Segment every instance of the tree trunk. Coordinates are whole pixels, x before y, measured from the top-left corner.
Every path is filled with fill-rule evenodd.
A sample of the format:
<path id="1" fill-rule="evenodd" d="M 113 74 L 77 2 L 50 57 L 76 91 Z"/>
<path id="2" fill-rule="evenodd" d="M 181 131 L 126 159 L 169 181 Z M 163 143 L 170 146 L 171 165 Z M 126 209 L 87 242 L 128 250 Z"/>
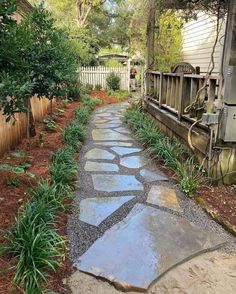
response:
<path id="1" fill-rule="evenodd" d="M 36 136 L 36 132 L 34 120 L 31 107 L 31 102 L 29 97 L 28 100 L 27 98 L 25 102 L 27 109 L 27 138 L 30 139 L 32 137 Z"/>
<path id="2" fill-rule="evenodd" d="M 149 0 L 148 16 L 147 27 L 147 69 L 154 69 L 155 63 L 154 49 L 155 37 L 155 32 L 156 14 L 156 0 Z"/>

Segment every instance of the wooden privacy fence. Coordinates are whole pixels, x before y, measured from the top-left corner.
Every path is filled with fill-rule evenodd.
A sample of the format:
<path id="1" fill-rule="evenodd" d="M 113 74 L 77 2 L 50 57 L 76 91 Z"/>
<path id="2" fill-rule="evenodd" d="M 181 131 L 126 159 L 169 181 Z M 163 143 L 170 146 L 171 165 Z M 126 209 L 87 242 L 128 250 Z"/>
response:
<path id="1" fill-rule="evenodd" d="M 13 123 L 14 120 L 12 118 L 10 122 L 6 122 L 6 118 L 0 111 L 0 153 L 2 153 L 8 150 L 17 144 L 18 144 L 21 139 L 26 136 L 27 130 L 27 114 L 25 113 L 18 113 L 15 115 L 16 121 L 14 125 Z M 51 103 L 48 99 L 44 98 L 40 99 L 40 100 L 36 97 L 32 97 L 31 99 L 31 103 L 33 116 L 35 121 L 40 121 L 47 113 L 50 107 L 50 103 Z"/>
<path id="2" fill-rule="evenodd" d="M 129 86 L 130 82 L 129 80 L 130 74 L 127 68 L 128 67 L 109 67 L 98 66 L 94 67 L 81 67 L 78 72 L 79 74 L 79 81 L 80 83 L 93 85 L 94 88 L 97 85 L 101 85 L 105 90 L 107 87 L 106 80 L 109 74 L 114 73 L 118 76 L 120 77 L 120 89 L 123 90 L 129 90 Z"/>
<path id="3" fill-rule="evenodd" d="M 146 97 L 152 101 L 158 104 L 158 106 L 163 108 L 172 113 L 176 114 L 179 119 L 184 118 L 191 121 L 195 121 L 201 119 L 204 112 L 212 112 L 216 99 L 218 98 L 219 80 L 219 76 L 210 76 L 208 80 L 206 88 L 202 91 L 200 91 L 200 101 L 202 101 L 202 105 L 199 105 L 198 109 L 194 111 L 194 107 L 190 109 L 190 107 L 195 101 L 198 90 L 203 86 L 205 80 L 205 76 L 196 74 L 172 73 L 165 73 L 154 71 L 148 71 L 146 78 Z"/>

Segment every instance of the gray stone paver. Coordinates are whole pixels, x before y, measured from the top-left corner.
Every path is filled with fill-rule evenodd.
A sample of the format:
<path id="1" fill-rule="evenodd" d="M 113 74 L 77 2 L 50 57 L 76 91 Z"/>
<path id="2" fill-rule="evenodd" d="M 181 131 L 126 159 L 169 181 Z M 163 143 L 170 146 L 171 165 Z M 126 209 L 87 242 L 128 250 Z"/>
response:
<path id="1" fill-rule="evenodd" d="M 146 155 L 141 151 L 143 147 L 132 134 L 118 133 L 114 128 L 128 129 L 122 118 L 122 112 L 128 105 L 124 103 L 107 106 L 101 109 L 96 110 L 92 119 L 86 141 L 81 151 L 80 162 L 79 186 L 74 206 L 73 220 L 70 225 L 71 250 L 73 259 L 77 268 L 119 283 L 124 288 L 146 289 L 150 283 L 175 264 L 203 251 L 209 249 L 222 242 L 227 236 L 218 225 L 213 225 L 215 232 L 220 234 L 205 233 L 207 228 L 211 231 L 212 223 L 210 226 L 206 225 L 205 214 L 192 204 L 188 198 L 184 202 L 181 194 L 168 177 L 164 176 Z M 127 193 L 135 197 L 112 210 L 112 198 L 127 197 Z M 166 192 L 160 197 L 156 197 L 156 193 L 152 193 L 155 187 L 165 186 Z M 102 159 L 95 150 L 101 150 L 110 156 L 110 159 Z M 140 152 L 134 155 L 124 154 L 130 150 Z M 174 189 L 178 192 L 174 198 L 169 189 Z M 94 158 L 87 159 L 86 155 L 91 154 L 92 149 Z M 101 213 L 102 222 L 98 221 L 101 212 L 109 210 L 109 213 Z M 191 223 L 192 218 L 197 223 L 198 227 Z M 192 216 L 197 213 L 201 214 L 197 217 Z"/>
<path id="2" fill-rule="evenodd" d="M 120 141 L 128 141 L 132 140 L 132 138 L 127 136 L 127 135 L 120 134 L 119 132 L 115 132 L 114 130 L 108 129 L 94 129 L 92 132 L 93 139 L 96 141 L 111 141 L 115 140 Z"/>
<path id="3" fill-rule="evenodd" d="M 85 157 L 88 159 L 102 159 L 111 160 L 115 158 L 115 155 L 110 152 L 109 151 L 97 148 L 94 148 L 90 150 L 85 154 Z"/>
<path id="4" fill-rule="evenodd" d="M 95 145 L 108 146 L 113 146 L 126 147 L 130 147 L 134 144 L 129 142 L 116 141 L 112 141 L 110 142 L 98 142 L 94 143 Z"/>
<path id="5" fill-rule="evenodd" d="M 103 221 L 111 214 L 115 211 L 125 203 L 133 199 L 136 196 L 122 196 L 120 197 L 109 197 L 91 198 L 82 200 L 80 206 L 80 220 L 87 223 L 91 225 L 97 226 Z"/>
<path id="6" fill-rule="evenodd" d="M 203 231 L 186 220 L 172 215 L 157 209 L 140 204 L 136 204 L 128 216 L 122 222 L 115 225 L 90 247 L 86 253 L 81 257 L 76 265 L 78 269 L 109 280 L 116 283 L 125 290 L 146 290 L 153 281 L 172 267 L 189 258 L 212 247 L 217 247 L 225 241 L 216 235 Z"/>
<path id="7" fill-rule="evenodd" d="M 92 172 L 96 171 L 98 172 L 105 171 L 109 172 L 108 171 L 118 172 L 119 170 L 119 166 L 116 164 L 104 162 L 99 162 L 87 161 L 84 168 L 86 170 L 84 171 Z"/>
<path id="8" fill-rule="evenodd" d="M 146 182 L 161 181 L 168 181 L 169 179 L 160 172 L 158 170 L 154 171 L 149 170 L 144 168 L 145 169 L 140 170 L 140 175 L 144 178 Z"/>
<path id="9" fill-rule="evenodd" d="M 134 168 L 132 169 L 140 168 L 144 166 L 148 163 L 148 159 L 146 157 L 138 155 L 139 156 L 133 156 L 125 157 L 121 158 L 120 163 L 122 165 L 128 168 Z"/>
<path id="10" fill-rule="evenodd" d="M 180 211 L 181 209 L 178 202 L 177 196 L 174 190 L 164 186 L 158 185 L 159 186 L 156 185 L 152 186 L 150 192 L 148 193 L 147 202 L 148 203 L 155 205 L 157 205 L 161 207 L 165 207 L 173 210 Z"/>
<path id="11" fill-rule="evenodd" d="M 142 149 L 138 148 L 134 148 L 118 147 L 112 147 L 114 148 L 110 148 L 118 154 L 122 156 L 123 155 L 134 153 L 142 151 Z"/>
<path id="12" fill-rule="evenodd" d="M 92 178 L 95 190 L 109 192 L 115 192 L 132 191 L 143 190 L 143 185 L 132 175 L 113 175 L 95 174 L 97 175 L 92 175 Z"/>

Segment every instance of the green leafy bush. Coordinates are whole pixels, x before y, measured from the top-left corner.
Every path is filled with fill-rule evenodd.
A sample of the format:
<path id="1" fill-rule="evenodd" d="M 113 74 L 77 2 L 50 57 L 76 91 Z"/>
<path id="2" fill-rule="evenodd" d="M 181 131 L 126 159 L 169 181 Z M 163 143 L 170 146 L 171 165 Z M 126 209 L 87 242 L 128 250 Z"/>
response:
<path id="1" fill-rule="evenodd" d="M 102 85 L 100 84 L 96 84 L 95 87 L 96 90 L 101 90 L 102 89 Z"/>
<path id="2" fill-rule="evenodd" d="M 111 90 L 115 91 L 120 89 L 120 77 L 118 76 L 114 73 L 110 73 L 107 77 L 106 80 L 107 86 L 109 90 Z"/>
<path id="3" fill-rule="evenodd" d="M 54 131 L 56 130 L 58 126 L 56 122 L 54 120 L 47 118 L 46 117 L 43 121 L 44 125 L 45 125 L 45 129 L 48 131 Z"/>

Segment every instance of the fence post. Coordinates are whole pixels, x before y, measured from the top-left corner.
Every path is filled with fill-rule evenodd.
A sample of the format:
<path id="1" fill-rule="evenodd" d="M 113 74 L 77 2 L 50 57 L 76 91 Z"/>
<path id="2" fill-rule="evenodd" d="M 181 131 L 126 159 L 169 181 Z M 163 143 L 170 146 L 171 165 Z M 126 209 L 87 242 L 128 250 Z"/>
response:
<path id="1" fill-rule="evenodd" d="M 180 78 L 179 89 L 179 93 L 177 94 L 178 96 L 178 108 L 177 106 L 178 114 L 178 119 L 181 120 L 181 118 L 183 111 L 183 102 L 184 96 L 183 92 L 184 88 L 184 73 L 180 73 Z"/>

